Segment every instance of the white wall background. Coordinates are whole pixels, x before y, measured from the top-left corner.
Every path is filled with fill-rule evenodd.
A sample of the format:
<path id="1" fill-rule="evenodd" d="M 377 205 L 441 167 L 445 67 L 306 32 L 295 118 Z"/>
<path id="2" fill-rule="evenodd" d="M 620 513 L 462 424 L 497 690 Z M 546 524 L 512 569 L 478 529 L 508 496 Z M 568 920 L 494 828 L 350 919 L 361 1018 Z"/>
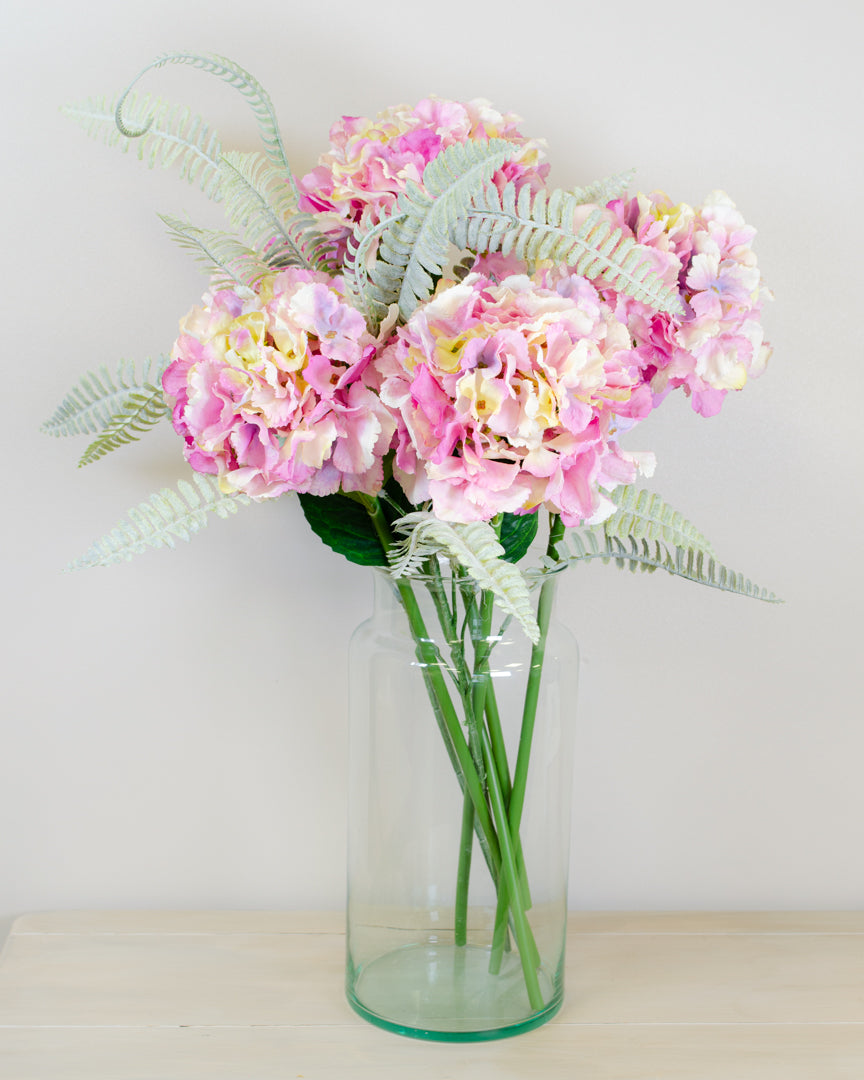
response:
<path id="1" fill-rule="evenodd" d="M 79 472 L 73 445 L 39 435 L 38 426 L 82 372 L 122 356 L 138 359 L 170 348 L 178 320 L 204 290 L 198 269 L 164 237 L 156 211 L 212 220 L 210 205 L 193 188 L 92 141 L 57 112 L 61 102 L 117 91 L 152 57 L 173 48 L 225 53 L 253 71 L 270 90 L 298 173 L 312 167 L 334 118 L 436 93 L 460 99 L 481 95 L 524 116 L 524 132 L 547 137 L 554 181 L 570 186 L 637 164 L 637 186 L 696 203 L 715 186 L 726 189 L 758 231 L 759 262 L 777 298 L 765 316 L 776 352 L 769 371 L 709 422 L 671 401 L 629 441 L 659 454 L 656 487 L 710 536 L 724 560 L 787 598 L 783 608 L 761 605 L 659 576 L 636 578 L 598 565 L 571 573 L 561 599 L 583 647 L 571 902 L 577 908 L 853 908 L 864 903 L 864 727 L 861 704 L 862 364 L 860 9 L 845 3 L 777 8 L 741 0 L 688 8 L 686 17 L 630 0 L 611 5 L 440 0 L 436 3 L 263 0 L 245 10 L 225 0 L 145 0 L 128 8 L 106 0 L 42 1 L 7 15 L 2 51 L 4 153 L 2 333 L 6 398 L 4 446 L 2 716 L 0 723 L 0 919 L 31 910 L 84 907 L 263 908 L 340 907 L 344 888 L 345 649 L 371 598 L 367 576 L 317 544 L 291 500 L 248 509 L 174 552 L 153 552 L 126 566 L 74 575 L 59 571 L 140 499 L 184 473 L 179 446 L 169 429 Z M 149 78 L 146 88 L 191 105 L 215 122 L 228 146 L 255 148 L 255 122 L 235 93 L 210 77 L 174 69 Z"/>

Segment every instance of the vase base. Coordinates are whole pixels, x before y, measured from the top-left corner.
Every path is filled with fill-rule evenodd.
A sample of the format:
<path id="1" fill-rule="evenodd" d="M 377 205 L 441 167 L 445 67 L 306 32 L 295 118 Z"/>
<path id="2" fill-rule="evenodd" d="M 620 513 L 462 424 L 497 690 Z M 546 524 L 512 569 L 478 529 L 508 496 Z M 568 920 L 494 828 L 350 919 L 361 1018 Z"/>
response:
<path id="1" fill-rule="evenodd" d="M 540 983 L 545 1005 L 535 1010 L 529 1005 L 519 956 L 511 954 L 505 957 L 498 975 L 489 974 L 490 948 L 437 944 L 408 946 L 386 954 L 367 964 L 348 981 L 347 998 L 353 1009 L 366 1020 L 391 1032 L 415 1038 L 442 1041 L 482 1041 L 514 1036 L 542 1025 L 559 1011 L 563 998 L 563 991 L 541 972 Z"/>

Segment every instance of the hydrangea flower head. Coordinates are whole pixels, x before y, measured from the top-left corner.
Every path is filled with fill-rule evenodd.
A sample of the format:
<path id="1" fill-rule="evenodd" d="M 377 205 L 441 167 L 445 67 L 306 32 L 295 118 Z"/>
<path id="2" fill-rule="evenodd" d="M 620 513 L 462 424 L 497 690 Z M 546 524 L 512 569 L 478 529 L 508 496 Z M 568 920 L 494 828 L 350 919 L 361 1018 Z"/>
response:
<path id="1" fill-rule="evenodd" d="M 588 281 L 575 275 L 514 276 L 500 282 L 474 272 L 460 283 L 446 283 L 428 303 L 419 308 L 374 365 L 381 378 L 381 398 L 400 416 L 394 472 L 413 504 L 430 499 L 437 518 L 450 521 L 488 520 L 500 512 L 531 513 L 541 506 L 560 513 L 566 525 L 601 519 L 613 509 L 601 492 L 632 481 L 641 467 L 651 469 L 651 457 L 625 454 L 613 439 L 617 429 L 628 426 L 651 410 L 651 393 L 643 386 L 628 332 Z"/>
<path id="2" fill-rule="evenodd" d="M 341 279 L 292 267 L 264 278 L 255 289 L 217 290 L 186 316 L 163 379 L 163 389 L 173 406 L 173 424 L 185 441 L 186 458 L 195 470 L 218 475 L 224 491 L 240 491 L 255 497 L 272 497 L 287 491 L 331 494 L 341 489 L 375 494 L 382 484 L 382 460 L 394 431 L 394 421 L 364 380 L 366 368 L 376 349 L 362 316 L 343 297 Z"/>
<path id="3" fill-rule="evenodd" d="M 677 280 L 684 313 L 678 317 L 655 313 L 625 296 L 617 298 L 616 311 L 627 324 L 638 346 L 646 379 L 659 399 L 675 387 L 683 387 L 698 412 L 708 416 L 718 412 L 728 390 L 738 390 L 764 370 L 772 349 L 765 341 L 760 316 L 763 302 L 771 297 L 761 278 L 751 243 L 755 234 L 726 194 L 718 191 L 708 196 L 702 207 L 694 209 L 682 203 L 674 207 L 662 191 L 611 205 L 620 223 L 630 229 L 636 239 L 654 253 L 655 267 L 670 285 Z"/>
<path id="4" fill-rule="evenodd" d="M 519 151 L 495 176 L 494 181 L 501 187 L 510 180 L 525 180 L 536 188 L 543 185 L 549 166 L 542 163 L 542 142 L 524 138 L 518 131 L 519 118 L 512 114 L 501 114 L 482 98 L 464 103 L 430 97 L 419 102 L 413 109 L 405 105 L 386 108 L 373 119 L 362 117 L 342 117 L 330 130 L 331 149 L 319 159 L 319 166 L 299 181 L 305 195 L 300 209 L 335 214 L 344 227 L 361 220 L 378 220 L 382 210 L 391 207 L 409 180 L 420 184 L 424 167 L 445 148 L 456 143 L 497 138 L 511 141 Z"/>

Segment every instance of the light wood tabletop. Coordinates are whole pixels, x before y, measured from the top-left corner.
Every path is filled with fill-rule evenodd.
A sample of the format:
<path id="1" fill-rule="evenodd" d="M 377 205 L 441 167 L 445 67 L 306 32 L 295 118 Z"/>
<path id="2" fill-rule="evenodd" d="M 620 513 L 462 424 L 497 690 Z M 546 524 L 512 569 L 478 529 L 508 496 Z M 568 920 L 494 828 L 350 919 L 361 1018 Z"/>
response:
<path id="1" fill-rule="evenodd" d="M 567 999 L 560 1014 L 544 1027 L 514 1038 L 475 1044 L 429 1043 L 395 1036 L 365 1023 L 351 1011 L 343 996 L 344 933 L 341 913 L 248 912 L 77 912 L 26 915 L 16 921 L 0 959 L 0 1079 L 5 1080 L 393 1080 L 674 1080 L 864 1080 L 864 913 L 573 913 L 568 930 Z"/>

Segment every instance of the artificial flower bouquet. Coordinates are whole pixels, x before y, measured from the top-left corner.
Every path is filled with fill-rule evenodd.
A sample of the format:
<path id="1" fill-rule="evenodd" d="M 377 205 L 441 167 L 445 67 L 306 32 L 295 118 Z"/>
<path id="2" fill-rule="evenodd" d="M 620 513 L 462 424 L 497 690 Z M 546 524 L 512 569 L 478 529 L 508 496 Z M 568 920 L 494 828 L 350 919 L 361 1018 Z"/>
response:
<path id="1" fill-rule="evenodd" d="M 518 119 L 479 99 L 466 104 L 429 97 L 413 107 L 389 107 L 373 118 L 343 117 L 330 130 L 330 147 L 303 178 L 291 173 L 270 98 L 250 74 L 222 57 L 169 54 L 149 65 L 120 96 L 67 110 L 93 133 L 154 163 L 177 165 L 187 180 L 221 201 L 233 232 L 220 232 L 164 217 L 171 236 L 204 263 L 211 283 L 201 302 L 183 318 L 170 357 L 89 373 L 44 426 L 50 434 L 94 434 L 80 462 L 92 462 L 169 418 L 194 476 L 141 504 L 73 566 L 104 565 L 183 538 L 245 503 L 295 493 L 316 535 L 351 561 L 388 570 L 424 672 L 425 688 L 465 802 L 466 829 L 477 837 L 498 894 L 492 968 L 512 942 L 519 955 L 531 1008 L 542 1009 L 518 830 L 550 610 L 544 592 L 560 567 L 597 558 L 767 600 L 774 597 L 718 563 L 707 539 L 637 480 L 653 474 L 653 454 L 621 445 L 640 421 L 677 390 L 705 417 L 718 413 L 726 395 L 762 373 L 769 355 L 759 315 L 767 296 L 752 247 L 754 232 L 724 192 L 714 192 L 696 207 L 659 193 L 628 195 L 629 173 L 573 190 L 549 189 L 543 143 L 520 134 Z M 223 152 L 217 137 L 198 116 L 132 90 L 146 71 L 179 62 L 224 79 L 247 98 L 261 131 L 264 153 Z M 500 753 L 489 660 L 502 631 L 493 624 L 493 605 L 532 641 L 532 663 L 521 721 L 527 749 L 516 764 Z M 449 655 L 432 643 L 417 602 L 417 589 L 431 593 Z M 455 939 L 464 941 L 466 861 L 460 857 Z"/>

